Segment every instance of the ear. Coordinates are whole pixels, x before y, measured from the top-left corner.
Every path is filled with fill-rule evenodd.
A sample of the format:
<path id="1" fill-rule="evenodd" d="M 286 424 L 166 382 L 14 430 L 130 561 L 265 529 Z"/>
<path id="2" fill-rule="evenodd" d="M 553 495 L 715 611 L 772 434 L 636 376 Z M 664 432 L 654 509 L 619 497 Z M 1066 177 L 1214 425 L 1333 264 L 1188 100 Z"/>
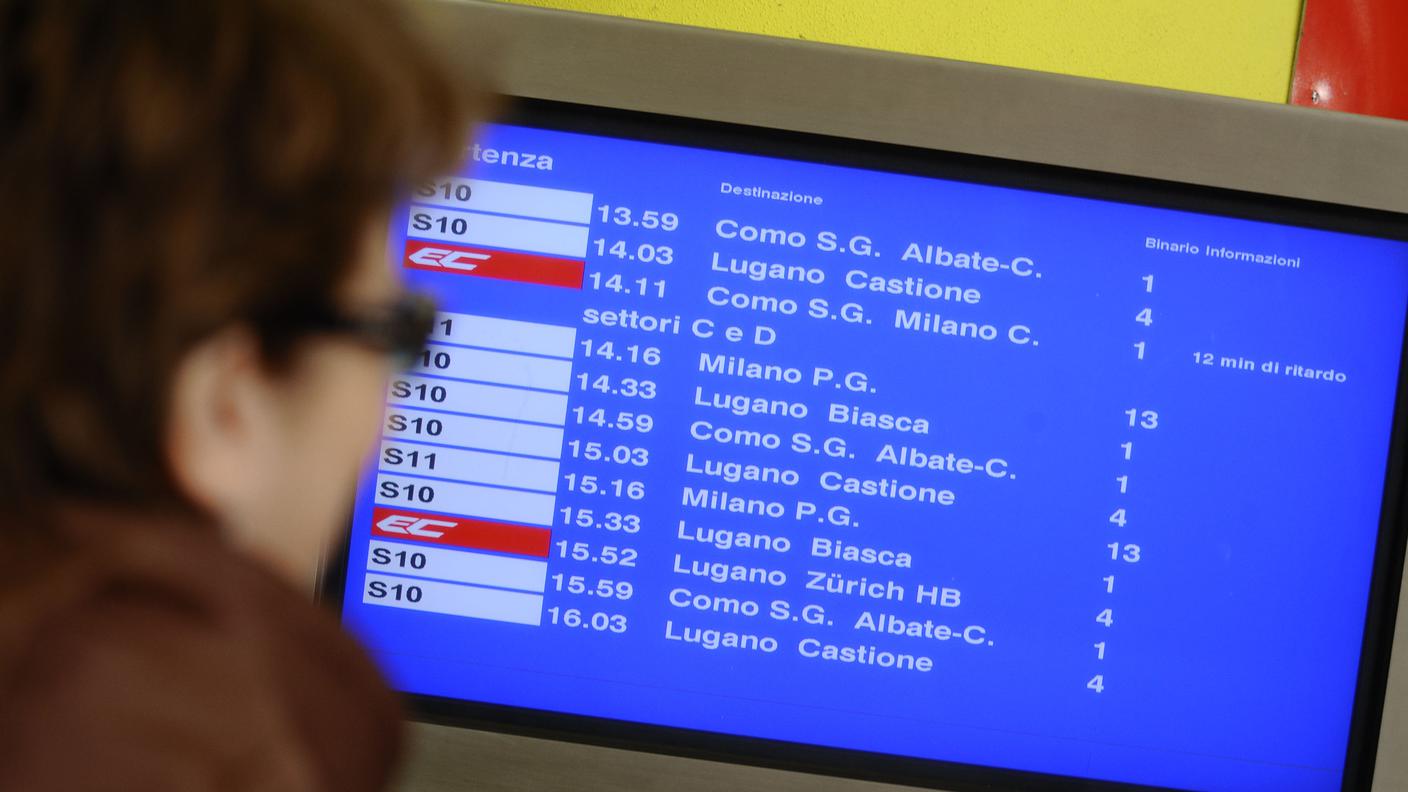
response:
<path id="1" fill-rule="evenodd" d="M 238 523 L 243 512 L 260 497 L 270 452 L 276 453 L 277 430 L 272 380 L 264 367 L 256 337 L 248 328 L 237 326 L 223 330 L 193 348 L 179 364 L 171 381 L 165 439 L 167 458 L 178 488 L 194 503 L 223 524 Z"/>

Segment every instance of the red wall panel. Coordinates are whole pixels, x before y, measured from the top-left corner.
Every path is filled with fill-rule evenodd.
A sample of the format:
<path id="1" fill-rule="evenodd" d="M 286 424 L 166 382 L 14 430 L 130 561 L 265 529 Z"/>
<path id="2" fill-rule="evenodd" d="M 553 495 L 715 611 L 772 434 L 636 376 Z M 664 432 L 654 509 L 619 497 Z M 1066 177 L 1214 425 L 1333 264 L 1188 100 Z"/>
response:
<path id="1" fill-rule="evenodd" d="M 1297 53 L 1291 100 L 1295 104 L 1408 120 L 1408 0 L 1306 0 L 1300 42 Z"/>

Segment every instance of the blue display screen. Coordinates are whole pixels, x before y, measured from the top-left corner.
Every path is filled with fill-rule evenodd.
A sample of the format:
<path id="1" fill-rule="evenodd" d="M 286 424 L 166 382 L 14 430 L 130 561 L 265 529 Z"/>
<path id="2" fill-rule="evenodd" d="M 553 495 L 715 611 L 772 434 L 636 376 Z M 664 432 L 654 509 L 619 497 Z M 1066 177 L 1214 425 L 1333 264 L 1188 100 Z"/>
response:
<path id="1" fill-rule="evenodd" d="M 425 185 L 393 217 L 391 252 L 409 284 L 437 296 L 443 313 L 417 367 L 391 383 L 381 446 L 356 498 L 342 614 L 403 692 L 946 762 L 1190 790 L 1336 790 L 1344 772 L 1381 511 L 1408 296 L 1408 243 L 1364 236 L 1013 188 L 525 126 L 485 128 L 463 174 Z"/>

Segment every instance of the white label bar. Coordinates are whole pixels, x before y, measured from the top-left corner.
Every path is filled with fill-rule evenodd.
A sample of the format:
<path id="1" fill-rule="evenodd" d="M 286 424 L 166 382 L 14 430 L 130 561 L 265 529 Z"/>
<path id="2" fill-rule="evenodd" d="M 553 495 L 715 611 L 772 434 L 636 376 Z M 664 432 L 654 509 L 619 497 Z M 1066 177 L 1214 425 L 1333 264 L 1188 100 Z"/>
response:
<path id="1" fill-rule="evenodd" d="M 589 193 L 520 185 L 500 182 L 454 177 L 437 181 L 418 190 L 415 200 L 421 204 L 474 210 L 580 224 L 590 224 L 593 195 Z"/>
<path id="2" fill-rule="evenodd" d="M 567 358 L 573 358 L 576 329 L 571 327 L 447 312 L 440 312 L 430 340 L 447 342 L 507 351 Z"/>
<path id="3" fill-rule="evenodd" d="M 559 425 L 563 425 L 566 419 L 567 395 L 506 387 L 402 375 L 394 379 L 388 388 L 388 404 L 427 408 L 492 417 Z"/>
<path id="4" fill-rule="evenodd" d="M 537 253 L 579 260 L 585 258 L 588 244 L 588 227 L 446 209 L 417 205 L 412 208 L 408 222 L 408 234 L 413 237 L 463 243 Z"/>
<path id="5" fill-rule="evenodd" d="M 544 561 L 433 547 L 423 544 L 408 544 L 374 540 L 369 543 L 367 569 L 399 575 L 430 578 L 539 593 L 544 593 L 547 565 Z"/>
<path id="6" fill-rule="evenodd" d="M 540 595 L 369 573 L 365 577 L 363 603 L 450 615 L 494 620 L 536 626 L 540 624 L 543 597 Z"/>
<path id="7" fill-rule="evenodd" d="M 555 493 L 560 463 L 553 461 L 402 442 L 384 441 L 379 456 L 380 469 L 389 471 L 411 473 L 461 481 L 512 487 Z"/>
<path id="8" fill-rule="evenodd" d="M 565 392 L 569 389 L 572 364 L 570 360 L 551 359 L 503 352 L 469 349 L 430 344 L 413 370 L 417 372 L 461 379 L 474 380 Z"/>
<path id="9" fill-rule="evenodd" d="M 555 496 L 551 494 L 496 488 L 471 484 L 413 478 L 383 473 L 378 475 L 375 502 L 379 505 L 427 509 L 459 515 L 545 526 L 553 524 Z"/>
<path id="10" fill-rule="evenodd" d="M 564 431 L 559 428 L 440 413 L 433 413 L 407 408 L 392 408 L 387 411 L 383 434 L 389 437 L 424 441 L 485 450 L 556 458 L 560 456 Z"/>

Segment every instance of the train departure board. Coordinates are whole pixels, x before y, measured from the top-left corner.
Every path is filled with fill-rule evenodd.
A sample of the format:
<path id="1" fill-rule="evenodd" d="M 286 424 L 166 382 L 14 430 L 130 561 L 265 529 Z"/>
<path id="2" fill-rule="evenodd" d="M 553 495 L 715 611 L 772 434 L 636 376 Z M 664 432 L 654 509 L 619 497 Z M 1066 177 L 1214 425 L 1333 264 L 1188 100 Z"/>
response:
<path id="1" fill-rule="evenodd" d="M 411 287 L 435 294 L 442 311 L 418 364 L 390 382 L 379 450 L 358 492 L 346 562 L 342 614 L 400 690 L 421 696 L 684 731 L 855 753 L 856 761 L 919 760 L 1033 773 L 1185 790 L 1339 790 L 1361 666 L 1408 307 L 1408 242 L 1336 230 L 939 175 L 814 157 L 523 123 L 485 127 L 460 174 L 422 185 L 392 219 L 393 261 Z"/>

